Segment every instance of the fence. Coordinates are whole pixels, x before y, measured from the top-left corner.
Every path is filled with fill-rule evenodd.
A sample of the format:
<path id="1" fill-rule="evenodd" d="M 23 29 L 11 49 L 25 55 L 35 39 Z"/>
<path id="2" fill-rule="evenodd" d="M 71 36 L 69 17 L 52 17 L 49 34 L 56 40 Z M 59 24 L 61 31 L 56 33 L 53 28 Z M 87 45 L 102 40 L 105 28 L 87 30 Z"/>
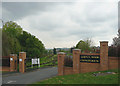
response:
<path id="1" fill-rule="evenodd" d="M 65 56 L 64 62 L 64 66 L 69 67 L 73 67 L 73 56 Z"/>
<path id="2" fill-rule="evenodd" d="M 120 46 L 116 47 L 112 46 L 109 46 L 108 52 L 108 56 L 116 57 L 120 57 L 120 53 L 119 55 L 120 50 Z"/>
<path id="3" fill-rule="evenodd" d="M 1 69 L 0 67 L 1 70 L 0 71 L 10 71 L 10 56 L 1 56 L 0 59 L 1 61 L 0 62 L 2 62 L 0 65 Z"/>
<path id="4" fill-rule="evenodd" d="M 1 61 L 2 59 L 2 63 L 1 66 L 5 66 L 10 67 L 10 56 L 2 56 L 2 58 L 0 58 Z"/>

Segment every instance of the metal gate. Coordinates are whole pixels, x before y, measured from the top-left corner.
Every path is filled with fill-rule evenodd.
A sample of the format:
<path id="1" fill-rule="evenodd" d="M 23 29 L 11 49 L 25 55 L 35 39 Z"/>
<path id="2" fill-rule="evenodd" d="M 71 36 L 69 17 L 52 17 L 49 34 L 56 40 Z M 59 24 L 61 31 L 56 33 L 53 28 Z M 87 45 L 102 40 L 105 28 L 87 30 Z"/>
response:
<path id="1" fill-rule="evenodd" d="M 11 67 L 10 66 L 10 56 L 2 56 L 2 58 L 0 58 L 1 61 L 2 59 L 2 65 L 1 66 Z"/>
<path id="2" fill-rule="evenodd" d="M 25 72 L 37 69 L 40 67 L 40 62 L 39 58 L 29 58 L 31 57 L 25 59 Z"/>
<path id="3" fill-rule="evenodd" d="M 73 67 L 73 56 L 70 56 L 66 55 L 64 61 L 64 66 L 71 67 Z"/>

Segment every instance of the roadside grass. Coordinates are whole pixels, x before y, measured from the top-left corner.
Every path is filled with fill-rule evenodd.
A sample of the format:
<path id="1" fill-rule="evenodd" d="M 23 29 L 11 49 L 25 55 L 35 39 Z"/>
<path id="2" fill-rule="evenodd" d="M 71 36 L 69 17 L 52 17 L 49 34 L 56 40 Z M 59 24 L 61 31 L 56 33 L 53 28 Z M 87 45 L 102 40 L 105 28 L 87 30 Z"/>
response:
<path id="1" fill-rule="evenodd" d="M 38 82 L 32 84 L 29 86 L 33 86 L 39 84 L 118 84 L 118 70 L 116 69 L 112 70 L 104 71 L 91 72 L 87 73 L 76 74 L 70 75 L 58 76 L 51 78 Z M 105 75 L 101 76 L 93 76 L 93 73 L 98 73 L 99 72 L 103 72 L 101 73 L 106 72 L 115 72 L 116 74 Z"/>

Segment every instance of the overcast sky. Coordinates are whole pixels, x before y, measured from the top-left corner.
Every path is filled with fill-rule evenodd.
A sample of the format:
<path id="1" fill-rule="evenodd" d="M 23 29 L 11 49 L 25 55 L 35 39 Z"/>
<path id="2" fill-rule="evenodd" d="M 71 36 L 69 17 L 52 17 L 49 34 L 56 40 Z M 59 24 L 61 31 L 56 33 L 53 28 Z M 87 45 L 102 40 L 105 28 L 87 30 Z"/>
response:
<path id="1" fill-rule="evenodd" d="M 91 1 L 93 2 L 87 2 L 89 1 L 83 2 L 3 2 L 2 5 L 2 18 L 4 21 L 14 21 L 18 23 L 23 29 L 24 30 L 34 35 L 41 40 L 46 48 L 63 47 L 70 47 L 75 46 L 82 38 L 83 40 L 89 38 L 93 40 L 94 41 L 94 45 L 98 46 L 99 45 L 99 41 L 109 41 L 109 46 L 112 42 L 112 38 L 116 36 L 117 36 L 118 26 L 118 2 L 108 2 L 109 1 L 107 0 L 103 0 L 107 2 L 97 2 L 94 0 Z"/>

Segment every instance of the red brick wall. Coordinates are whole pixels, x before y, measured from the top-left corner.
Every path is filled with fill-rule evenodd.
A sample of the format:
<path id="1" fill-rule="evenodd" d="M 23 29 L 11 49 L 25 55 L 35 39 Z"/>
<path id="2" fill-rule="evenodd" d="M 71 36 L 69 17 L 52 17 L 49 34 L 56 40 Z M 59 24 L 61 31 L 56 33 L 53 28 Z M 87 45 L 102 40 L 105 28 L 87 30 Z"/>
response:
<path id="1" fill-rule="evenodd" d="M 2 66 L 0 67 L 0 71 L 10 71 L 10 67 Z"/>
<path id="2" fill-rule="evenodd" d="M 74 74 L 73 73 L 73 67 L 64 67 L 64 75 Z"/>
<path id="3" fill-rule="evenodd" d="M 110 69 L 114 69 L 118 68 L 118 62 L 119 60 L 120 62 L 120 58 L 118 61 L 118 58 L 119 57 L 109 57 L 108 61 L 109 61 L 108 69 L 109 68 Z"/>
<path id="4" fill-rule="evenodd" d="M 80 66 L 80 73 L 92 72 L 99 71 L 100 65 L 99 63 L 81 63 Z"/>
<path id="5" fill-rule="evenodd" d="M 110 69 L 114 69 L 118 68 L 118 57 L 108 57 L 108 43 L 107 41 L 103 41 L 101 42 L 100 43 L 100 53 L 81 53 L 81 50 L 79 49 L 74 49 L 73 52 L 73 67 L 64 67 L 64 60 L 65 54 L 58 54 L 58 70 L 59 68 L 58 72 L 58 75 L 64 75 L 73 74 L 82 73 L 89 72 L 102 71 Z M 100 55 L 100 63 L 92 63 L 80 62 L 80 55 Z"/>
<path id="6" fill-rule="evenodd" d="M 97 71 L 101 71 L 100 67 L 100 63 L 80 63 L 80 64 L 79 68 L 80 66 L 79 70 L 80 68 L 80 73 L 93 72 Z M 109 69 L 117 69 L 118 67 L 118 57 L 110 57 L 108 58 L 109 62 L 108 60 L 109 64 L 108 62 L 109 65 L 108 66 Z M 64 72 L 63 76 L 64 75 L 74 74 L 73 67 L 64 67 L 63 71 L 64 69 L 63 73 Z M 92 55 L 91 53 L 90 55 Z M 87 53 L 87 55 L 88 55 L 88 54 Z"/>
<path id="7" fill-rule="evenodd" d="M 90 72 L 99 71 L 100 67 L 100 63 L 92 63 L 80 62 L 80 67 L 79 65 L 80 69 L 80 73 Z M 95 53 L 81 53 L 81 55 L 99 55 L 101 54 Z"/>
<path id="8" fill-rule="evenodd" d="M 65 53 L 60 53 L 59 51 L 58 56 L 58 75 L 64 75 L 64 61 Z"/>
<path id="9" fill-rule="evenodd" d="M 103 71 L 108 70 L 108 42 L 106 41 L 101 41 L 100 44 L 100 70 Z"/>

